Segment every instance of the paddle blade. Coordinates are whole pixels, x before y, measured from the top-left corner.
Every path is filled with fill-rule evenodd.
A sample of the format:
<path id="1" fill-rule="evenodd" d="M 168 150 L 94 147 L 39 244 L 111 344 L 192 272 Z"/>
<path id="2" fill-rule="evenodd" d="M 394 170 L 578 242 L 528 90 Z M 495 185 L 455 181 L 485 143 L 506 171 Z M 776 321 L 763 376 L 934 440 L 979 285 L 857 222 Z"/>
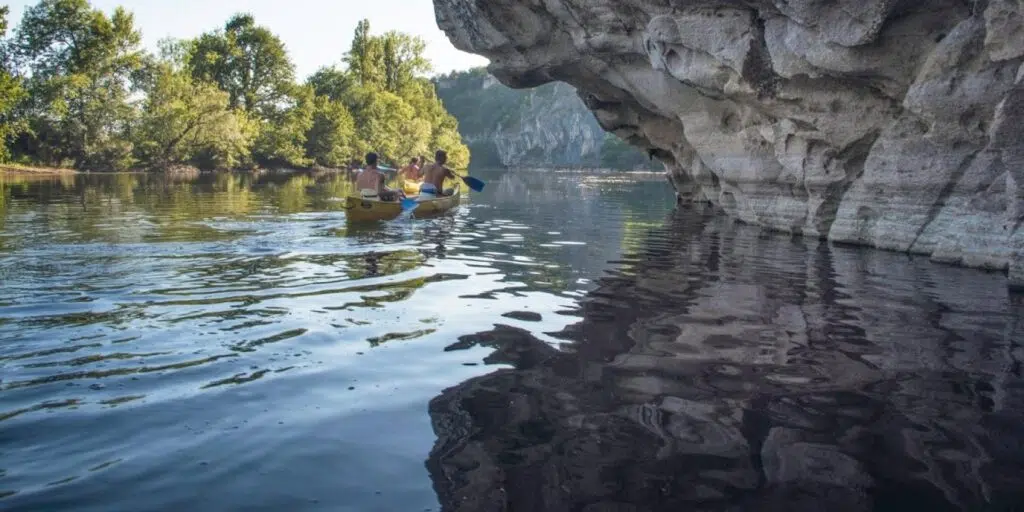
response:
<path id="1" fill-rule="evenodd" d="M 403 213 L 415 210 L 419 206 L 419 202 L 414 199 L 409 198 L 405 198 L 401 200 L 401 205 Z"/>
<path id="2" fill-rule="evenodd" d="M 465 176 L 461 178 L 473 191 L 480 192 L 484 189 L 485 183 L 478 179 L 469 176 Z"/>

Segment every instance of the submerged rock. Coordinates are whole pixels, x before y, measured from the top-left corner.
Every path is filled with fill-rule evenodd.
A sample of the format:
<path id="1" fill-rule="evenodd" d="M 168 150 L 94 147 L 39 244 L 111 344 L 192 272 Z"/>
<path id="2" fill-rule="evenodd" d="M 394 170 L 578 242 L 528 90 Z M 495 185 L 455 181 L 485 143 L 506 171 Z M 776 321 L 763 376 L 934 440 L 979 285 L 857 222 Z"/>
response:
<path id="1" fill-rule="evenodd" d="M 601 126 L 663 161 L 681 199 L 711 202 L 733 217 L 774 229 L 931 256 L 938 261 L 1003 270 L 1020 267 L 1024 252 L 1024 152 L 1020 135 L 1024 112 L 1024 5 L 1016 0 L 914 2 L 906 0 L 753 0 L 749 1 L 677 0 L 657 3 L 638 0 L 553 1 L 483 0 L 435 0 L 438 24 L 458 48 L 489 57 L 493 76 L 512 87 L 531 87 L 558 80 L 574 86 Z M 1010 279 L 1024 279 L 1018 271 Z"/>

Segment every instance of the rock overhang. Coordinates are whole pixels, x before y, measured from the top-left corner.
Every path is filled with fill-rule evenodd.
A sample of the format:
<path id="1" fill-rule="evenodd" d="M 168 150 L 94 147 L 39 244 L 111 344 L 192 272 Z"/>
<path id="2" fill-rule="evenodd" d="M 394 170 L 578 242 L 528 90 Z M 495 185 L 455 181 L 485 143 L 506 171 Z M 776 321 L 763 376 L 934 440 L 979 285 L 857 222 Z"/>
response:
<path id="1" fill-rule="evenodd" d="M 491 73 L 508 86 L 524 88 L 560 80 L 574 86 L 603 128 L 661 159 L 677 192 L 685 199 L 712 202 L 734 218 L 783 231 L 928 255 L 939 261 L 1010 271 L 1011 281 L 1018 282 L 1024 243 L 1024 168 L 1020 127 L 1024 118 L 1024 5 L 1016 0 L 963 1 L 859 0 L 679 0 L 663 2 L 644 0 L 435 0 L 438 23 L 458 48 L 489 57 Z"/>

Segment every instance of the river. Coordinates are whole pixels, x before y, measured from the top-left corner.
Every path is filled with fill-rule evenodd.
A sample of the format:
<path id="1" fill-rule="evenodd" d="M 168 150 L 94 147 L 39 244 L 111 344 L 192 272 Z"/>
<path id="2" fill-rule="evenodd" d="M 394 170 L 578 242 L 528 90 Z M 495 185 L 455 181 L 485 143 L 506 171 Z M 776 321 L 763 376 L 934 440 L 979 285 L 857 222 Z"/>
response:
<path id="1" fill-rule="evenodd" d="M 330 173 L 224 174 L 182 177 L 140 174 L 82 175 L 52 179 L 5 178 L 0 192 L 0 510 L 323 510 L 338 511 L 515 510 L 774 510 L 1005 509 L 1024 500 L 1024 299 L 1008 294 L 1003 275 L 940 265 L 902 254 L 826 244 L 737 224 L 701 206 L 675 207 L 662 175 L 481 170 L 488 187 L 449 216 L 428 220 L 402 219 L 370 227 L 348 226 L 339 200 L 348 185 Z"/>

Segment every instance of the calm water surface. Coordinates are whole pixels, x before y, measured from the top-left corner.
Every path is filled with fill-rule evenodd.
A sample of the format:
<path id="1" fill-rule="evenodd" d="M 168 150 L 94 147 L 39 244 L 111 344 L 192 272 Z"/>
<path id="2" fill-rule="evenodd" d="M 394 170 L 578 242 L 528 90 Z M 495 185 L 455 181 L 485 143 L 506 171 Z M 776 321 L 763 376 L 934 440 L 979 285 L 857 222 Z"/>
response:
<path id="1" fill-rule="evenodd" d="M 1007 295 L 1004 276 L 937 265 L 904 255 L 820 244 L 738 225 L 696 206 L 675 211 L 663 177 L 517 171 L 480 173 L 489 186 L 448 217 L 359 228 L 345 225 L 343 180 L 327 174 L 221 175 L 182 180 L 145 175 L 81 176 L 55 181 L 0 181 L 0 510 L 210 510 L 550 511 L 733 510 L 1008 510 L 1024 502 L 1024 300 Z"/>

